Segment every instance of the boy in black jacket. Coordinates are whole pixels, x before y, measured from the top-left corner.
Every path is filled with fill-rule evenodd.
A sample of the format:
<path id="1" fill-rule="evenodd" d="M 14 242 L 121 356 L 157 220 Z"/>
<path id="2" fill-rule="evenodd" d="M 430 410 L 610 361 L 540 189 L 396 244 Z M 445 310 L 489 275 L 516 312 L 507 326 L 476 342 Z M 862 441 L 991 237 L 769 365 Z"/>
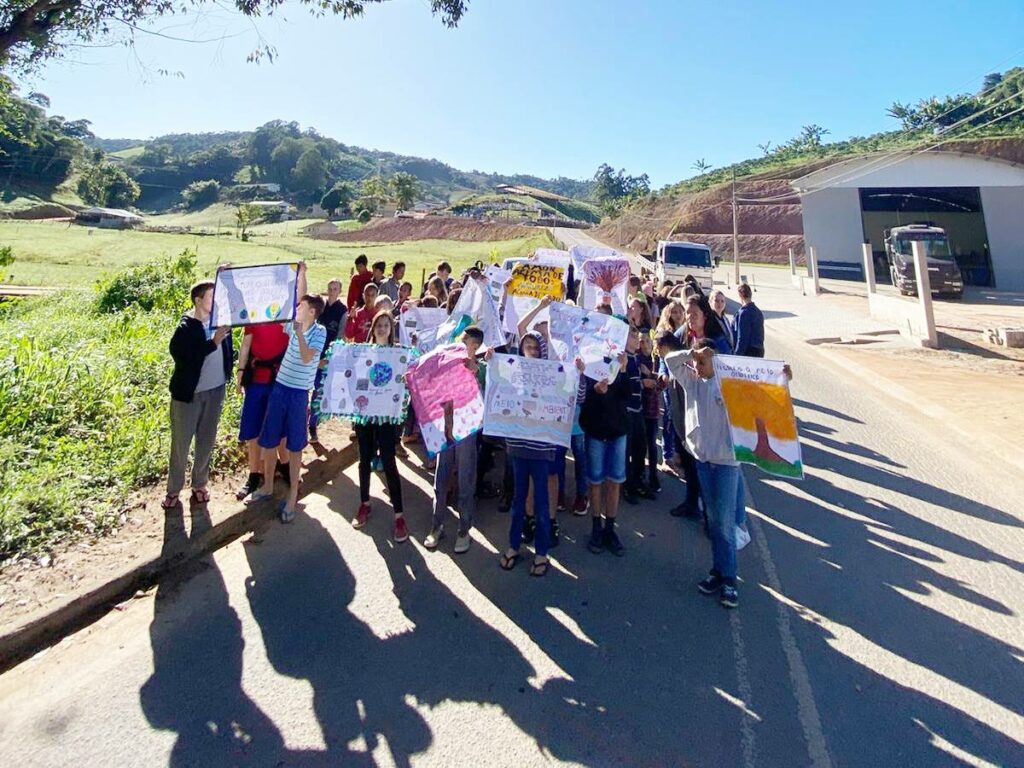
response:
<path id="1" fill-rule="evenodd" d="M 626 357 L 624 352 L 619 359 L 620 371 L 613 382 L 587 380 L 587 391 L 580 415 L 580 424 L 585 434 L 588 479 L 591 489 L 592 533 L 587 545 L 591 552 L 598 553 L 606 549 L 618 556 L 624 555 L 624 549 L 614 529 L 619 505 L 620 487 L 626 479 L 626 435 L 628 423 L 626 410 L 630 394 L 629 382 L 625 371 Z M 605 519 L 602 527 L 602 512 Z"/>
<path id="2" fill-rule="evenodd" d="M 170 341 L 169 350 L 175 364 L 170 383 L 171 401 L 171 446 L 166 498 L 162 503 L 164 510 L 176 506 L 185 481 L 185 473 L 190 445 L 196 441 L 192 473 L 192 504 L 209 502 L 208 480 L 211 458 L 225 395 L 225 384 L 230 377 L 233 364 L 233 353 L 230 328 L 223 327 L 212 330 L 207 327 L 212 307 L 214 282 L 203 281 L 191 288 L 192 311 L 183 316 Z"/>

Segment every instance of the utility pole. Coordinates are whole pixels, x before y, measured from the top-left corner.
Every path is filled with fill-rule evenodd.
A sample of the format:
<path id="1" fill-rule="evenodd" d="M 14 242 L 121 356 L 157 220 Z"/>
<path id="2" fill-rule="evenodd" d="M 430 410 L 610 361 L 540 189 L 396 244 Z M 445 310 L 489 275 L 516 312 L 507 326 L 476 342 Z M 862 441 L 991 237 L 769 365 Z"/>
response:
<path id="1" fill-rule="evenodd" d="M 738 244 L 738 214 L 736 194 L 736 186 L 735 169 L 733 169 L 732 176 L 732 208 L 733 230 L 734 284 L 739 287 L 740 281 L 739 251 Z"/>

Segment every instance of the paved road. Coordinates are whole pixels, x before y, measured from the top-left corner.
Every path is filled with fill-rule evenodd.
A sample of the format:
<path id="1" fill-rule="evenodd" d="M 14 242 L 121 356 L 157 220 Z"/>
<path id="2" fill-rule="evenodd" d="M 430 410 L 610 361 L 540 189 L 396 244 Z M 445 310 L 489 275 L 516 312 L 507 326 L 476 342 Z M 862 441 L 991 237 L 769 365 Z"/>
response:
<path id="1" fill-rule="evenodd" d="M 567 518 L 557 568 L 544 581 L 496 567 L 508 519 L 486 506 L 472 551 L 464 557 L 389 543 L 387 517 L 380 505 L 369 528 L 359 533 L 347 524 L 355 509 L 354 467 L 314 497 L 291 528 L 272 524 L 260 538 L 223 549 L 187 580 L 165 586 L 0 678 L 0 750 L 9 765 L 362 765 L 823 766 L 1024 765 L 1024 524 L 1018 504 L 1024 485 L 996 456 L 965 454 L 939 425 L 906 416 L 803 345 L 770 331 L 769 352 L 792 361 L 808 478 L 802 483 L 775 481 L 751 472 L 753 543 L 741 555 L 741 608 L 729 613 L 693 588 L 709 564 L 708 545 L 696 525 L 667 515 L 682 489 L 670 480 L 661 501 L 624 508 L 621 529 L 628 551 L 623 559 L 586 552 L 586 520 Z M 406 464 L 406 502 L 415 537 L 425 534 L 428 483 L 417 459 Z M 182 522 L 170 520 L 167 536 L 186 535 Z"/>
<path id="2" fill-rule="evenodd" d="M 556 240 L 562 243 L 565 248 L 569 249 L 576 245 L 609 248 L 607 244 L 597 240 L 591 236 L 584 230 L 572 228 L 552 227 L 552 233 Z M 630 257 L 631 267 L 634 274 L 641 274 L 641 269 L 636 253 L 618 249 Z"/>

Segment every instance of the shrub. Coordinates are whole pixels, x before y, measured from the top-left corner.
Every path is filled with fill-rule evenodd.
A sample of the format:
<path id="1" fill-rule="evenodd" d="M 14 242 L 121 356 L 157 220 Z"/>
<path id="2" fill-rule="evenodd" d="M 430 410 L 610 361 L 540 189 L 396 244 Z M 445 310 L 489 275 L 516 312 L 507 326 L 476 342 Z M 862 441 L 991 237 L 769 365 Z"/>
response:
<path id="1" fill-rule="evenodd" d="M 364 224 L 368 223 L 371 219 L 372 215 L 369 210 L 365 209 L 360 210 L 357 217 L 358 221 Z"/>
<path id="2" fill-rule="evenodd" d="M 97 286 L 96 310 L 102 313 L 120 312 L 130 307 L 136 307 L 144 311 L 160 310 L 165 311 L 179 310 L 188 305 L 189 291 L 196 278 L 197 253 L 193 250 L 187 249 L 176 257 L 165 257 L 162 261 L 128 268 L 105 281 L 99 282 Z"/>
<path id="3" fill-rule="evenodd" d="M 215 180 L 209 180 L 197 181 L 190 184 L 181 192 L 181 196 L 186 205 L 190 209 L 197 209 L 206 207 L 217 202 L 220 194 L 220 184 Z"/>

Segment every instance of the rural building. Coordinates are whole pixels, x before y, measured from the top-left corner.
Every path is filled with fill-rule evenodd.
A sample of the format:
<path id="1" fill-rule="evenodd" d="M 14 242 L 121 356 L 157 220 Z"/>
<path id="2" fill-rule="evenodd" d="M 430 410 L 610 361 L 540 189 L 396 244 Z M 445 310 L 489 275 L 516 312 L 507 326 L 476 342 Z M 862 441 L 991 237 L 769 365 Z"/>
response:
<path id="1" fill-rule="evenodd" d="M 81 224 L 103 228 L 113 228 L 120 229 L 131 228 L 142 224 L 144 220 L 142 216 L 123 209 L 92 207 L 78 212 L 75 217 L 75 221 Z"/>
<path id="2" fill-rule="evenodd" d="M 884 253 L 884 230 L 899 225 L 928 222 L 944 228 L 966 284 L 1016 291 L 1024 291 L 1024 166 L 1005 160 L 973 154 L 933 151 L 898 155 L 884 154 L 864 156 L 835 164 L 806 175 L 791 182 L 801 199 L 804 241 L 817 252 L 820 276 L 863 280 L 862 243 L 870 242 L 874 253 L 876 278 L 881 282 L 889 280 Z"/>
<path id="3" fill-rule="evenodd" d="M 254 201 L 248 204 L 266 213 L 280 213 L 282 218 L 287 217 L 291 210 L 291 205 L 285 201 Z"/>

